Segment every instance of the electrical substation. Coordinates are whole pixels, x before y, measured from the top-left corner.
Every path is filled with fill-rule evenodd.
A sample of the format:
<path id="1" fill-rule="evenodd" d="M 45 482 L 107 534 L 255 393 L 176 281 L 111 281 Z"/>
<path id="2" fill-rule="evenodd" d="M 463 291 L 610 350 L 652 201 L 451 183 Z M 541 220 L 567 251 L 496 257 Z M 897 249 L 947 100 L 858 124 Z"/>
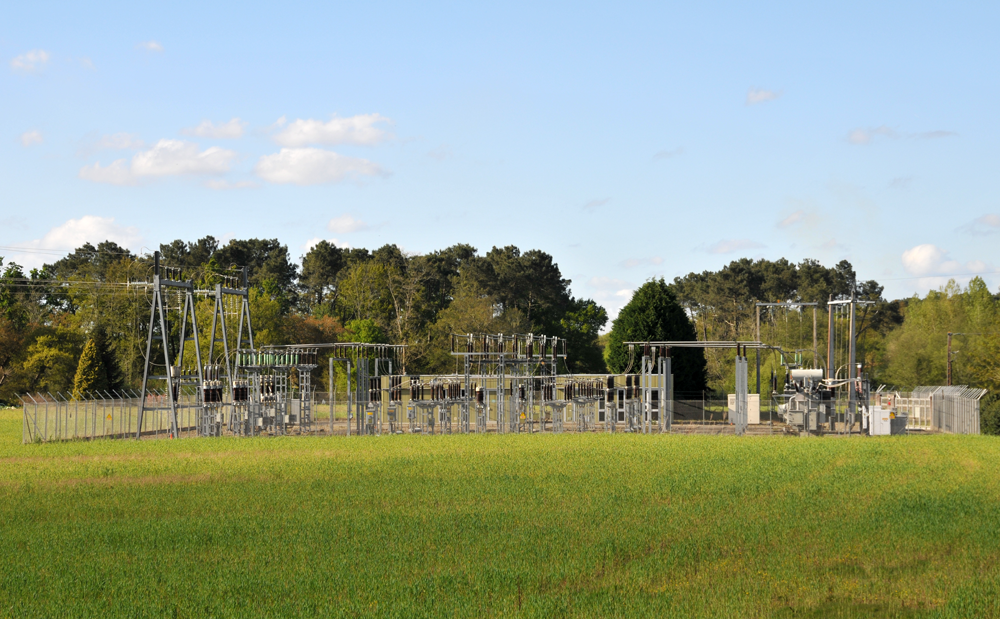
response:
<path id="1" fill-rule="evenodd" d="M 247 269 L 217 275 L 215 286 L 200 288 L 179 269 L 162 264 L 156 251 L 150 280 L 127 283 L 146 292 L 150 303 L 141 390 L 100 393 L 77 399 L 58 394 L 28 394 L 21 397 L 24 410 L 23 442 L 109 438 L 253 437 L 295 435 L 371 436 L 405 434 L 523 434 L 572 432 L 782 434 L 810 435 L 899 434 L 914 430 L 979 433 L 979 402 L 986 390 L 951 387 L 920 388 L 909 394 L 872 388 L 856 357 L 856 311 L 864 302 L 854 299 L 828 302 L 828 350 L 821 356 L 816 345 L 816 303 L 759 303 L 756 341 L 625 341 L 629 363 L 622 374 L 583 375 L 566 372 L 567 341 L 559 337 L 533 334 L 451 334 L 450 353 L 457 365 L 452 375 L 413 375 L 405 372 L 406 345 L 341 342 L 255 347 Z M 733 392 L 717 406 L 675 395 L 674 375 L 678 368 L 671 351 L 692 348 L 732 350 Z M 793 307 L 800 317 L 809 306 L 813 312 L 813 349 L 786 350 L 760 341 L 760 310 Z M 785 379 L 781 385 L 775 371 L 761 389 L 761 355 L 778 355 Z M 206 342 L 200 342 L 198 299 L 211 299 L 213 310 Z M 326 392 L 314 387 L 326 374 Z M 751 382 L 751 352 L 757 381 Z"/>

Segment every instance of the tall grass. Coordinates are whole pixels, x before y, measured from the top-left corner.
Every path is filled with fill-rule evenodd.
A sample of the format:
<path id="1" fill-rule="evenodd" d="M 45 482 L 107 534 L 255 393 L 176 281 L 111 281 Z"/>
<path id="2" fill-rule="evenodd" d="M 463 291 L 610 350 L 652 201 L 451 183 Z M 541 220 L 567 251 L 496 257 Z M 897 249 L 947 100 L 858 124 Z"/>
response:
<path id="1" fill-rule="evenodd" d="M 19 411 L 0 412 L 0 616 L 238 617 L 243 616 L 568 616 L 823 617 L 1000 616 L 1000 439 L 952 436 L 819 439 L 607 435 L 310 437 L 86 442 L 21 446 Z"/>

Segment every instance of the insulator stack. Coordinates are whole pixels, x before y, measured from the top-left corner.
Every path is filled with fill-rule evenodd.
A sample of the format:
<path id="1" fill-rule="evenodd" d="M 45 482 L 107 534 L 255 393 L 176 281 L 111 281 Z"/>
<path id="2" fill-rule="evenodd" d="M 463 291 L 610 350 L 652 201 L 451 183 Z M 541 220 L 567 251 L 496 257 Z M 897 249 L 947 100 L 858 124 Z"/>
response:
<path id="1" fill-rule="evenodd" d="M 402 376 L 392 376 L 391 381 L 390 400 L 394 402 L 400 402 L 402 399 Z"/>
<path id="2" fill-rule="evenodd" d="M 203 391 L 203 399 L 204 403 L 223 403 L 223 388 L 221 378 L 221 366 L 217 365 L 208 365 L 202 367 Z"/>
<path id="3" fill-rule="evenodd" d="M 234 383 L 233 396 L 235 402 L 245 402 L 249 400 L 249 388 L 247 381 L 239 380 Z"/>

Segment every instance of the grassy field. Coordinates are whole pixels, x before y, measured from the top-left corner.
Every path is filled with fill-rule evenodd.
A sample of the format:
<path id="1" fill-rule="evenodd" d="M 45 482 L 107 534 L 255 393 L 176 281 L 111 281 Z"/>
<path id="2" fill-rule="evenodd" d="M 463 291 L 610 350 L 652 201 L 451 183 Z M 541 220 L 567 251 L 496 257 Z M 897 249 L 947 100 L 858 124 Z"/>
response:
<path id="1" fill-rule="evenodd" d="M 411 436 L 77 442 L 21 446 L 20 411 L 0 411 L 0 617 L 413 616 L 937 617 L 1000 617 L 1000 440 L 989 437 L 928 436 L 869 439 L 697 436 L 560 435 L 510 436 Z"/>

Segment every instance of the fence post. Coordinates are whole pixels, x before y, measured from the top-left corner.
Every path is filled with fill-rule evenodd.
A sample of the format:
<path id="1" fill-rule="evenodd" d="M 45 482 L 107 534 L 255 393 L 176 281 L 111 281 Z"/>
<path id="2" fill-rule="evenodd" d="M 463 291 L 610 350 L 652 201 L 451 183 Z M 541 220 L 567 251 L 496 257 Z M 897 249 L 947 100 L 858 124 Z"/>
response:
<path id="1" fill-rule="evenodd" d="M 24 406 L 24 425 L 22 437 L 22 442 L 27 443 L 32 441 L 31 424 L 28 423 L 28 413 L 27 404 L 22 397 L 21 399 Z M 36 427 L 36 431 L 35 434 L 37 434 L 37 402 L 28 394 L 24 395 L 33 402 L 33 422 Z"/>
<path id="2" fill-rule="evenodd" d="M 328 392 L 330 415 L 330 435 L 333 436 L 334 426 L 334 416 L 335 412 L 334 397 L 334 364 L 333 355 L 330 355 L 328 363 Z"/>

